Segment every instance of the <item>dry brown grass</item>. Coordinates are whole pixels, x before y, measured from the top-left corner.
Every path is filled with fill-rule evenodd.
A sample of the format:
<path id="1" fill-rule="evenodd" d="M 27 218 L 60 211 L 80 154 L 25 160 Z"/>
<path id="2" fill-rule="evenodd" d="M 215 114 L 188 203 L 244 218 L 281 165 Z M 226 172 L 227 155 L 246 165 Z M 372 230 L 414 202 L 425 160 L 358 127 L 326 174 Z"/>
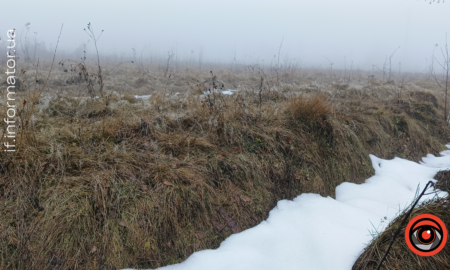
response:
<path id="1" fill-rule="evenodd" d="M 417 89 L 412 81 L 400 100 L 393 86 L 362 85 L 334 88 L 332 83 L 311 73 L 283 75 L 281 81 L 274 74 L 266 76 L 260 109 L 258 89 L 260 75 L 253 71 L 236 74 L 226 71 L 213 73 L 225 84 L 225 89 L 241 84 L 239 91 L 228 97 L 217 93 L 202 97 L 201 84 L 210 77 L 209 73 L 181 72 L 167 78 L 156 72 L 152 74 L 132 73 L 132 69 L 120 69 L 105 73 L 105 99 L 73 98 L 85 92 L 82 84 L 64 83 L 64 77 L 73 75 L 56 73 L 49 83 L 56 86 L 42 97 L 33 114 L 32 121 L 19 137 L 18 150 L 15 154 L 0 152 L 0 232 L 0 269 L 117 269 L 123 267 L 157 267 L 182 261 L 195 251 L 208 248 L 215 248 L 229 235 L 256 225 L 266 218 L 270 209 L 281 199 L 291 199 L 305 191 L 334 196 L 335 187 L 344 181 L 359 183 L 373 174 L 368 154 L 374 154 L 382 158 L 402 157 L 417 161 L 427 153 L 438 153 L 449 140 L 449 128 L 435 117 L 442 105 L 434 92 Z M 135 99 L 133 94 L 153 94 L 149 100 Z M 130 84 L 139 82 L 139 89 L 126 88 L 128 75 Z M 20 100 L 29 98 L 27 91 L 20 93 Z"/>
<path id="2" fill-rule="evenodd" d="M 287 109 L 290 110 L 294 118 L 302 120 L 306 122 L 315 122 L 319 121 L 324 120 L 330 108 L 330 107 L 327 101 L 327 97 L 323 94 L 317 94 L 310 98 L 307 98 L 303 96 L 299 96 L 292 99 Z"/>

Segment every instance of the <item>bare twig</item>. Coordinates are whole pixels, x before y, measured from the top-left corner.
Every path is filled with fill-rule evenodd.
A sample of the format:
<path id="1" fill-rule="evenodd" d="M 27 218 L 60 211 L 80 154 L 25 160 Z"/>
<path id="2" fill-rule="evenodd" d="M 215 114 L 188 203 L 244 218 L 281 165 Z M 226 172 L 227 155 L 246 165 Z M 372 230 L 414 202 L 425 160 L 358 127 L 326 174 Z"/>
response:
<path id="1" fill-rule="evenodd" d="M 99 86 L 100 84 L 99 92 L 101 96 L 102 98 L 103 96 L 103 86 L 104 88 L 103 80 L 102 71 L 99 58 L 99 54 L 97 44 L 97 42 L 100 38 L 104 31 L 103 29 L 98 37 L 96 37 L 96 36 L 91 25 L 91 23 L 88 23 L 87 28 L 89 30 L 84 29 L 84 30 L 91 38 L 94 42 L 95 50 L 96 48 L 97 60 L 98 70 Z"/>
<path id="2" fill-rule="evenodd" d="M 48 75 L 44 84 L 37 95 L 37 97 L 35 92 L 35 91 L 34 91 L 31 104 L 31 108 L 28 113 L 28 114 L 25 119 L 26 119 L 25 123 L 22 125 L 21 130 L 23 130 L 28 124 L 33 111 L 35 105 L 48 83 L 53 67 L 56 56 L 56 54 L 58 47 L 61 34 L 63 29 L 63 25 L 62 24 L 60 31 L 55 49 L 52 62 Z M 35 90 L 36 90 L 36 84 L 35 86 Z"/>
<path id="3" fill-rule="evenodd" d="M 376 269 L 377 270 L 379 270 L 382 264 L 389 252 L 391 248 L 393 243 L 394 243 L 395 239 L 398 235 L 403 227 L 407 219 L 410 215 L 419 201 L 421 197 L 422 197 L 429 186 L 434 186 L 434 183 L 431 181 L 429 181 L 426 185 L 419 197 L 416 200 L 409 211 L 408 212 L 403 218 L 403 219 L 400 225 L 393 235 L 391 239 L 391 241 L 385 253 L 379 263 Z"/>

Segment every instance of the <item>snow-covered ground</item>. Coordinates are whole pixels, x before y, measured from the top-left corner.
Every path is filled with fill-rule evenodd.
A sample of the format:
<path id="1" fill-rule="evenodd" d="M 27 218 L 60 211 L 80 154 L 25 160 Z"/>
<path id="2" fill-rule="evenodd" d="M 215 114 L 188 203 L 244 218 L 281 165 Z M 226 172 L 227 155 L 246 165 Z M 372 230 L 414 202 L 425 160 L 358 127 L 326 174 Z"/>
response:
<path id="1" fill-rule="evenodd" d="M 410 205 L 419 189 L 422 190 L 426 183 L 433 178 L 439 170 L 450 170 L 450 150 L 442 152 L 440 158 L 429 154 L 423 158 L 421 164 L 399 158 L 384 160 L 371 155 L 372 164 L 375 170 L 375 175 L 366 180 L 363 184 L 345 182 L 336 187 L 336 199 L 315 194 L 302 194 L 293 200 L 281 200 L 270 213 L 269 218 L 258 225 L 237 234 L 232 235 L 222 242 L 218 249 L 198 251 L 193 254 L 185 261 L 179 264 L 158 268 L 162 270 L 309 270 L 338 270 L 351 269 L 355 261 L 375 234 L 381 232 L 398 213 Z M 425 195 L 420 201 L 428 200 L 434 196 L 446 197 L 447 193 L 441 192 L 437 195 Z M 403 241 L 400 237 L 396 241 Z"/>
<path id="2" fill-rule="evenodd" d="M 238 90 L 227 89 L 229 90 L 223 90 L 215 89 L 214 92 L 218 93 L 222 93 L 224 95 L 232 95 L 233 93 L 237 91 Z M 211 91 L 202 92 L 205 94 L 203 95 L 207 95 L 211 94 Z"/>
<path id="3" fill-rule="evenodd" d="M 150 95 L 135 95 L 133 96 L 137 99 L 148 99 L 152 96 Z"/>
<path id="4" fill-rule="evenodd" d="M 227 89 L 229 90 L 226 90 L 222 91 L 222 94 L 227 95 L 232 95 L 234 91 L 235 92 L 238 90 Z"/>

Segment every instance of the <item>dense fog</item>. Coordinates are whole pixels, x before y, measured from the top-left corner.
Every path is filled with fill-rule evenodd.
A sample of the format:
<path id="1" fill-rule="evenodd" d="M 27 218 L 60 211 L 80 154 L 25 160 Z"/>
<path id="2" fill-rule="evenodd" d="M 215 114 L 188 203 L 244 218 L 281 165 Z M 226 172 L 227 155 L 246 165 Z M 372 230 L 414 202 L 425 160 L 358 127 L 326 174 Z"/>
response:
<path id="1" fill-rule="evenodd" d="M 147 61 L 166 59 L 170 53 L 174 61 L 193 62 L 233 63 L 257 65 L 298 65 L 302 67 L 372 69 L 380 68 L 390 60 L 393 68 L 404 71 L 427 72 L 436 43 L 440 57 L 440 47 L 445 45 L 446 32 L 450 32 L 450 4 L 441 1 L 391 0 L 365 0 L 280 1 L 248 0 L 207 1 L 203 0 L 187 1 L 178 0 L 164 1 L 88 1 L 84 0 L 67 2 L 52 0 L 32 1 L 15 1 L 14 7 L 10 5 L 0 18 L 1 37 L 0 46 L 6 51 L 6 31 L 13 28 L 17 29 L 18 55 L 35 59 L 48 57 L 52 55 L 62 24 L 63 28 L 58 49 L 60 57 L 80 58 L 85 48 L 88 54 L 94 52 L 93 42 L 84 30 L 89 22 L 97 36 L 104 30 L 98 42 L 98 49 L 103 58 L 115 61 L 143 59 Z"/>

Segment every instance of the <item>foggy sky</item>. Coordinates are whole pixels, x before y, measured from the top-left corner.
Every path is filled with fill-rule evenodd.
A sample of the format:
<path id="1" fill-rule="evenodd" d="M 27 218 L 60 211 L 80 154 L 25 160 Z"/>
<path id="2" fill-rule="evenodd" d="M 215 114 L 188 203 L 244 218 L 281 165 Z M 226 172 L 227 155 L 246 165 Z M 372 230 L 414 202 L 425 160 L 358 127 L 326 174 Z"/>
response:
<path id="1" fill-rule="evenodd" d="M 89 37 L 83 30 L 90 21 L 97 33 L 104 32 L 98 43 L 100 51 L 104 53 L 131 54 L 134 47 L 139 55 L 145 45 L 144 56 L 155 54 L 163 55 L 172 49 L 180 59 L 197 59 L 202 52 L 204 60 L 228 63 L 236 56 L 236 62 L 249 64 L 276 63 L 282 39 L 280 65 L 288 58 L 292 61 L 298 61 L 304 67 L 312 66 L 330 68 L 329 60 L 334 63 L 333 68 L 343 68 L 345 63 L 348 69 L 353 61 L 353 67 L 371 69 L 372 65 L 382 66 L 385 60 L 396 48 L 400 47 L 392 59 L 393 65 L 397 70 L 401 61 L 402 70 L 419 71 L 425 70 L 427 60 L 429 64 L 434 44 L 444 45 L 446 32 L 450 32 L 450 3 L 429 3 L 423 0 L 279 0 L 275 1 L 261 0 L 167 0 L 155 1 L 133 0 L 124 1 L 82 0 L 74 1 L 38 0 L 18 0 L 9 3 L 8 10 L 2 5 L 0 24 L 1 38 L 6 39 L 6 30 L 14 28 L 20 31 L 27 22 L 31 22 L 28 39 L 33 38 L 36 31 L 38 39 L 54 46 L 63 22 L 64 26 L 60 42 L 60 49 L 71 51 L 88 41 Z"/>

